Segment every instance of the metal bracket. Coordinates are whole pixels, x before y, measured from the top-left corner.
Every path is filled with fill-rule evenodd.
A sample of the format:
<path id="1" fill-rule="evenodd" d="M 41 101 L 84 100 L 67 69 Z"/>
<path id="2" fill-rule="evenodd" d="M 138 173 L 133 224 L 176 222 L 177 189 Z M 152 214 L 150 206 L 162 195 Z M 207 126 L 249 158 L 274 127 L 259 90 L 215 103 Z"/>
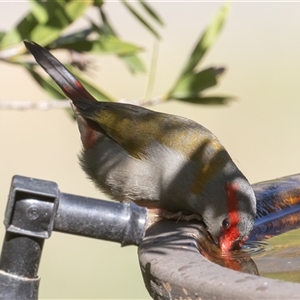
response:
<path id="1" fill-rule="evenodd" d="M 56 183 L 48 181 L 30 178 L 18 175 L 13 177 L 6 210 L 4 223 L 7 231 L 19 234 L 45 239 L 50 237 L 53 229 L 55 214 L 57 210 L 59 197 L 60 194 Z"/>

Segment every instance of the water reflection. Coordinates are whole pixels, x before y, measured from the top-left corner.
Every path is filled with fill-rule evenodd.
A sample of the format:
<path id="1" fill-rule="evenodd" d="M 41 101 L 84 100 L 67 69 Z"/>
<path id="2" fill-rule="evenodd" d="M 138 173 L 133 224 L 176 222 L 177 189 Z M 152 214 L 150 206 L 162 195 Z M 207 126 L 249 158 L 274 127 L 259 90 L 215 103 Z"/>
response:
<path id="1" fill-rule="evenodd" d="M 271 251 L 273 248 L 265 242 L 255 241 L 248 241 L 243 245 L 242 249 L 244 253 L 245 252 L 250 255 L 257 255 L 262 253 Z"/>
<path id="2" fill-rule="evenodd" d="M 264 252 L 252 255 L 252 257 L 258 267 L 260 271 L 260 275 L 267 277 L 274 278 L 291 281 L 300 282 L 300 240 L 299 238 L 300 234 L 300 230 L 297 229 L 278 236 L 272 238 L 267 241 L 266 251 Z"/>
<path id="3" fill-rule="evenodd" d="M 222 266 L 238 271 L 250 274 L 259 275 L 258 268 L 254 262 L 251 258 L 250 254 L 241 250 L 230 251 L 225 254 L 221 251 L 219 247 L 212 243 L 208 235 L 207 238 L 202 240 L 198 247 L 199 250 L 202 255 L 209 260 Z"/>
<path id="4" fill-rule="evenodd" d="M 218 247 L 212 244 L 208 237 L 199 243 L 199 251 L 208 259 L 224 267 L 251 274 L 261 275 L 268 277 L 300 282 L 300 230 L 294 230 L 300 228 L 300 174 L 298 174 L 260 183 L 252 185 L 257 198 L 257 212 L 255 224 L 248 241 L 243 245 L 242 249 L 223 254 Z M 289 239 L 285 236 L 291 236 L 294 238 Z"/>
<path id="5" fill-rule="evenodd" d="M 277 179 L 254 184 L 253 187 L 257 200 L 257 213 L 254 228 L 249 238 L 249 240 L 255 241 L 267 239 L 273 236 L 279 235 L 294 229 L 300 228 L 300 174 L 293 175 L 284 177 Z"/>

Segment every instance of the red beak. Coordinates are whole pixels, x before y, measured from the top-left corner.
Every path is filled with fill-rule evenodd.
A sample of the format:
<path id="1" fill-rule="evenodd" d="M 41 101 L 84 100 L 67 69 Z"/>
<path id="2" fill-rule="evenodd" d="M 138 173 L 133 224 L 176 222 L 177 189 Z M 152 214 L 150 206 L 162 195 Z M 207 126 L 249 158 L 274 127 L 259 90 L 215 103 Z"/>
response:
<path id="1" fill-rule="evenodd" d="M 242 239 L 240 239 L 233 241 L 223 236 L 222 235 L 219 239 L 219 244 L 221 249 L 223 253 L 225 253 L 231 250 L 236 250 L 240 249 L 243 244 L 248 238 L 248 236 L 247 236 Z"/>
<path id="2" fill-rule="evenodd" d="M 231 241 L 227 239 L 223 236 L 219 238 L 219 245 L 222 251 L 222 253 L 225 253 L 231 250 L 232 249 L 232 245 L 233 243 Z"/>

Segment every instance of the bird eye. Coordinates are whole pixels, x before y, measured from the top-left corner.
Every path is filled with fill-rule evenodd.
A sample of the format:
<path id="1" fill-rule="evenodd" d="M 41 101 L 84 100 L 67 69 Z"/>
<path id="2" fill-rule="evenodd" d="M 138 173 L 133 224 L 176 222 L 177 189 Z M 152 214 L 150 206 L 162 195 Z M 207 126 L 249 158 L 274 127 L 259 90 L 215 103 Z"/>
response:
<path id="1" fill-rule="evenodd" d="M 230 223 L 228 219 L 229 218 L 225 218 L 222 222 L 222 226 L 224 230 L 225 228 L 225 230 L 229 228 L 230 227 Z"/>

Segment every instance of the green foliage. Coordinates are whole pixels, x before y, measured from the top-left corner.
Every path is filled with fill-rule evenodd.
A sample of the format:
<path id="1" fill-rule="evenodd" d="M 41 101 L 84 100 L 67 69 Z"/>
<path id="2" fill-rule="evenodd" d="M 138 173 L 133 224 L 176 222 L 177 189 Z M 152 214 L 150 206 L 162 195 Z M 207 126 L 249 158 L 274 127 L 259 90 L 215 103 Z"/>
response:
<path id="1" fill-rule="evenodd" d="M 42 76 L 35 70 L 37 64 L 24 62 L 24 57 L 26 50 L 22 43 L 25 39 L 34 41 L 50 50 L 61 49 L 79 53 L 83 52 L 101 55 L 115 55 L 123 62 L 132 74 L 146 72 L 145 67 L 139 55 L 142 50 L 140 46 L 121 39 L 114 28 L 103 8 L 110 1 L 98 0 L 87 0 L 83 1 L 73 0 L 30 0 L 31 9 L 10 32 L 0 32 L 0 58 L 3 62 L 18 64 L 26 69 L 31 77 L 46 91 L 54 98 L 64 99 L 65 97 L 50 79 Z M 223 68 L 213 67 L 198 71 L 198 66 L 204 55 L 212 46 L 221 30 L 228 14 L 228 6 L 224 5 L 196 43 L 195 47 L 172 87 L 162 100 L 175 99 L 192 103 L 211 104 L 221 104 L 230 99 L 223 96 L 204 96 L 203 92 L 217 84 L 218 78 L 223 72 Z M 140 0 L 133 4 L 125 0 L 120 1 L 131 15 L 142 26 L 159 42 L 160 36 L 158 31 L 151 23 L 159 27 L 164 25 L 162 19 L 146 1 Z M 83 63 L 73 61 L 73 66 L 67 65 L 74 74 L 98 100 L 107 101 L 117 101 L 114 97 L 88 80 L 84 74 L 86 68 L 84 55 L 80 54 Z M 77 20 L 86 16 L 87 9 L 92 8 L 98 10 L 100 21 L 96 23 L 89 19 L 89 26 L 68 34 L 64 34 L 65 30 Z M 153 71 L 148 82 L 152 82 Z"/>
<path id="2" fill-rule="evenodd" d="M 46 46 L 58 38 L 64 29 L 65 29 L 76 20 L 83 15 L 86 10 L 93 2 L 88 0 L 82 1 L 54 0 L 48 1 L 33 0 L 29 2 L 31 6 L 31 10 L 19 23 L 14 29 L 7 33 L 5 35 L 1 41 L 0 45 L 0 49 L 3 49 L 12 46 L 21 42 L 25 39 L 38 41 L 41 46 Z"/>
<path id="3" fill-rule="evenodd" d="M 224 97 L 202 97 L 201 92 L 206 89 L 212 87 L 217 84 L 217 80 L 224 70 L 223 68 L 211 68 L 197 72 L 197 67 L 204 55 L 214 43 L 223 26 L 229 10 L 229 6 L 225 4 L 217 14 L 210 25 L 200 37 L 194 49 L 182 70 L 179 77 L 166 97 L 169 98 L 174 98 L 189 102 L 207 104 L 211 102 L 211 104 L 221 104 L 230 98 Z"/>
<path id="4" fill-rule="evenodd" d="M 135 54 L 140 51 L 140 47 L 126 42 L 122 41 L 115 36 L 110 35 L 108 36 L 101 36 L 96 40 L 84 40 L 80 37 L 76 38 L 77 37 L 73 35 L 69 37 L 69 42 L 64 38 L 52 43 L 51 46 L 52 49 L 60 48 L 65 49 L 74 50 L 80 52 L 86 52 L 98 54 L 105 54 L 124 55 Z"/>
<path id="5" fill-rule="evenodd" d="M 154 28 L 132 7 L 129 3 L 124 0 L 121 0 L 122 2 L 125 6 L 132 14 L 137 20 L 141 22 L 152 34 L 154 34 L 155 37 L 159 39 L 160 37 L 160 36 Z M 153 16 L 153 10 L 148 10 L 146 11 L 149 12 L 151 11 L 151 14 L 149 15 Z M 143 3 L 143 1 L 140 1 L 140 3 Z M 148 8 L 150 7 L 148 6 L 147 6 Z M 158 19 L 156 18 L 155 18 L 156 20 Z M 146 7 L 145 5 L 144 8 Z"/>
<path id="6" fill-rule="evenodd" d="M 68 68 L 91 93 L 94 97 L 100 101 L 117 101 L 113 96 L 109 95 L 109 94 L 98 87 L 97 87 L 86 78 L 79 70 L 74 68 L 75 67 L 69 66 L 67 65 Z"/>
<path id="7" fill-rule="evenodd" d="M 64 99 L 65 97 L 63 93 L 61 91 L 57 86 L 57 85 L 53 83 L 53 81 L 49 78 L 45 78 L 42 76 L 32 68 L 32 66 L 28 64 L 23 64 L 23 65 L 25 68 L 37 83 L 50 95 L 54 98 L 59 99 Z"/>

